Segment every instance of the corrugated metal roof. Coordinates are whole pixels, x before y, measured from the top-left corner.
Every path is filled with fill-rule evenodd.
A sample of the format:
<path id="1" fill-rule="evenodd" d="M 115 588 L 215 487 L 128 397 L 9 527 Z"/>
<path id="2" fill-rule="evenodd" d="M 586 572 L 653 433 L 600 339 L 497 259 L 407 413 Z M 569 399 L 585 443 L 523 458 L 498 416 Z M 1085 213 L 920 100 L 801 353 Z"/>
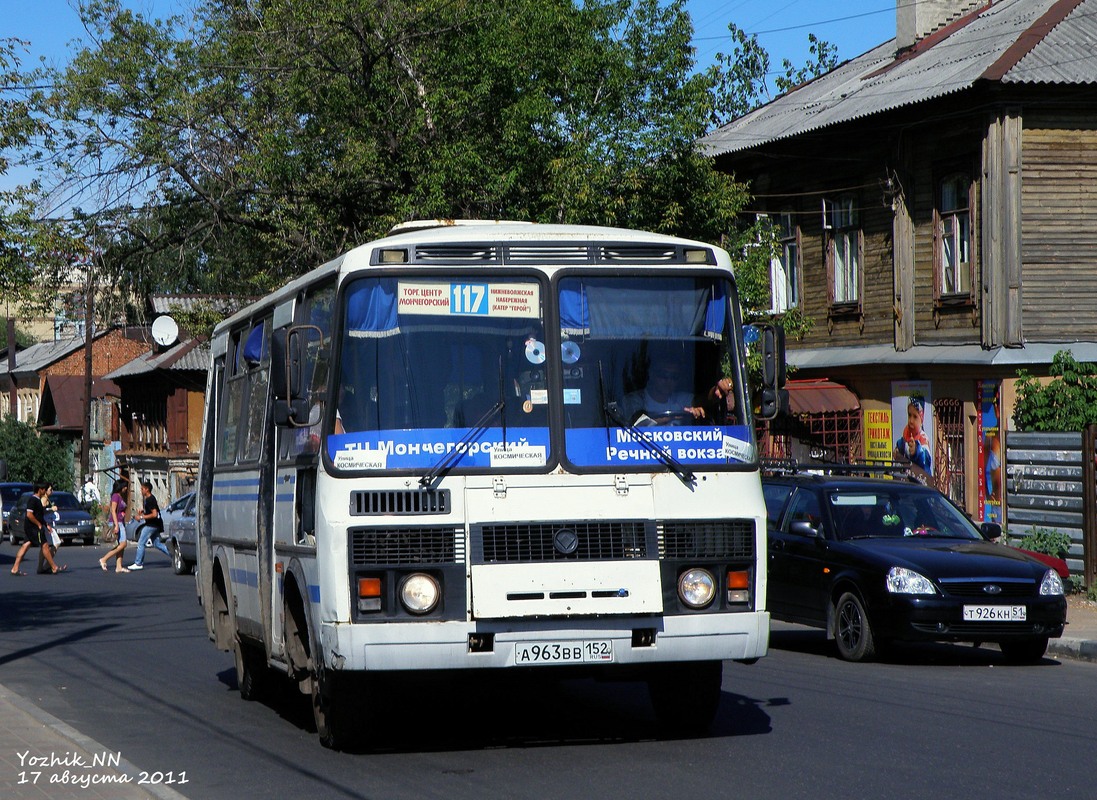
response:
<path id="1" fill-rule="evenodd" d="M 1090 56 L 1097 34 L 1097 0 L 1002 0 L 921 41 L 911 51 L 895 57 L 895 39 L 885 43 L 699 139 L 700 147 L 710 156 L 731 153 L 965 90 L 981 79 L 989 79 L 991 69 L 1001 73 L 993 78 L 1012 83 L 1026 82 L 1087 83 L 1097 82 L 1097 58 Z"/>
<path id="2" fill-rule="evenodd" d="M 199 294 L 179 295 L 157 294 L 150 296 L 150 303 L 155 314 L 169 314 L 176 310 L 184 312 L 190 312 L 199 309 L 203 310 L 211 308 L 224 314 L 233 313 L 240 308 L 254 301 L 255 297 L 243 297 L 224 295 L 203 295 Z"/>
<path id="3" fill-rule="evenodd" d="M 151 351 L 141 355 L 103 377 L 113 380 L 147 374 L 160 370 L 177 371 L 191 370 L 204 371 L 208 370 L 209 348 L 207 343 L 194 339 L 188 339 L 162 351 Z"/>

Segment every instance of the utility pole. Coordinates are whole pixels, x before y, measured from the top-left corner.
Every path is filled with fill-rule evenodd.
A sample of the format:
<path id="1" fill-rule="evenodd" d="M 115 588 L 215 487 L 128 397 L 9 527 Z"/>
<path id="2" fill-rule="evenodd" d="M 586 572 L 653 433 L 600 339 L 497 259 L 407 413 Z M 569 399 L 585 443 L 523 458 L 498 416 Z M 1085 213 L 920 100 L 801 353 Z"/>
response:
<path id="1" fill-rule="evenodd" d="M 81 447 L 79 480 L 83 486 L 84 476 L 90 475 L 90 445 L 92 429 L 92 384 L 94 321 L 94 301 L 95 287 L 92 278 L 92 259 L 89 258 L 86 265 L 87 273 L 85 283 L 85 336 L 83 433 Z"/>

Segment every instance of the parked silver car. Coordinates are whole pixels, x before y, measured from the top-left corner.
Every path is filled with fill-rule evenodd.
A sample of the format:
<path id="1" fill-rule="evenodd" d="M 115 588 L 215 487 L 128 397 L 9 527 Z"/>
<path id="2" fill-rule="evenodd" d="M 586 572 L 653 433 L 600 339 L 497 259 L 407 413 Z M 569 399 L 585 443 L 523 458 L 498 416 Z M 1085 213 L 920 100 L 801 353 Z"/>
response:
<path id="1" fill-rule="evenodd" d="M 196 562 L 196 494 L 192 492 L 176 501 L 173 506 L 182 501 L 183 505 L 166 516 L 165 536 L 171 553 L 173 570 L 176 575 L 191 574 Z"/>

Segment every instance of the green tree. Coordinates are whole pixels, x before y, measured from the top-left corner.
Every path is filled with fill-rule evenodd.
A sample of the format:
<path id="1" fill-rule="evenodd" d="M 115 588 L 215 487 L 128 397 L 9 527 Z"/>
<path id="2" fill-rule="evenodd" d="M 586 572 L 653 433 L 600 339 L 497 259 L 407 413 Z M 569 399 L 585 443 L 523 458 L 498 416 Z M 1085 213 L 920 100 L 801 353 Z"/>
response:
<path id="1" fill-rule="evenodd" d="M 1077 362 L 1069 351 L 1064 350 L 1056 353 L 1049 368 L 1050 382 L 1042 382 L 1026 370 L 1018 370 L 1017 396 L 1013 418 L 1019 431 L 1067 432 L 1080 431 L 1088 424 L 1097 422 L 1097 365 L 1086 362 Z"/>
<path id="2" fill-rule="evenodd" d="M 40 434 L 31 426 L 8 415 L 0 422 L 0 450 L 8 466 L 8 481 L 49 482 L 58 490 L 72 491 L 73 485 L 73 455 L 71 443 L 52 434 Z"/>
<path id="3" fill-rule="evenodd" d="M 454 217 L 509 218 L 641 227 L 715 241 L 734 227 L 746 193 L 695 149 L 713 110 L 712 75 L 693 72 L 692 27 L 683 0 L 509 0 L 488 4 L 462 0 L 262 0 L 219 0 L 198 6 L 194 19 L 153 20 L 122 7 L 118 0 L 89 0 L 80 10 L 93 44 L 78 52 L 68 68 L 46 78 L 56 87 L 43 111 L 60 125 L 60 154 L 73 187 L 95 174 L 100 196 L 76 216 L 110 233 L 110 274 L 139 293 L 148 288 L 256 294 L 409 218 Z"/>

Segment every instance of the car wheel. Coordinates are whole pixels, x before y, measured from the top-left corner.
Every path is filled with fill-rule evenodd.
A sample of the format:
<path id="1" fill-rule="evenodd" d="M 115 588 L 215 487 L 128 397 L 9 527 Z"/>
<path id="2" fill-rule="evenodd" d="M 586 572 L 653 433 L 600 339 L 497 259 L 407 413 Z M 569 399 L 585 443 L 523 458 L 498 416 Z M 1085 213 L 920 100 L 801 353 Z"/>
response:
<path id="1" fill-rule="evenodd" d="M 183 558 L 178 543 L 173 540 L 171 543 L 171 557 L 173 573 L 177 575 L 182 575 L 187 574 L 190 570 L 185 560 Z"/>
<path id="2" fill-rule="evenodd" d="M 835 640 L 840 658 L 853 662 L 872 660 L 876 654 L 876 647 L 870 623 L 861 601 L 854 593 L 848 592 L 840 597 L 835 608 Z"/>
<path id="3" fill-rule="evenodd" d="M 715 717 L 721 696 L 722 662 L 718 661 L 684 662 L 656 665 L 648 679 L 649 694 L 662 733 L 671 736 L 694 736 L 707 732 Z"/>
<path id="4" fill-rule="evenodd" d="M 1032 664 L 1040 662 L 1045 655 L 1049 642 L 1049 637 L 1039 637 L 1003 641 L 998 644 L 1008 662 L 1016 664 Z"/>
<path id="5" fill-rule="evenodd" d="M 94 545 L 95 541 L 94 535 L 93 536 L 83 538 L 83 542 L 85 546 L 89 546 Z"/>

